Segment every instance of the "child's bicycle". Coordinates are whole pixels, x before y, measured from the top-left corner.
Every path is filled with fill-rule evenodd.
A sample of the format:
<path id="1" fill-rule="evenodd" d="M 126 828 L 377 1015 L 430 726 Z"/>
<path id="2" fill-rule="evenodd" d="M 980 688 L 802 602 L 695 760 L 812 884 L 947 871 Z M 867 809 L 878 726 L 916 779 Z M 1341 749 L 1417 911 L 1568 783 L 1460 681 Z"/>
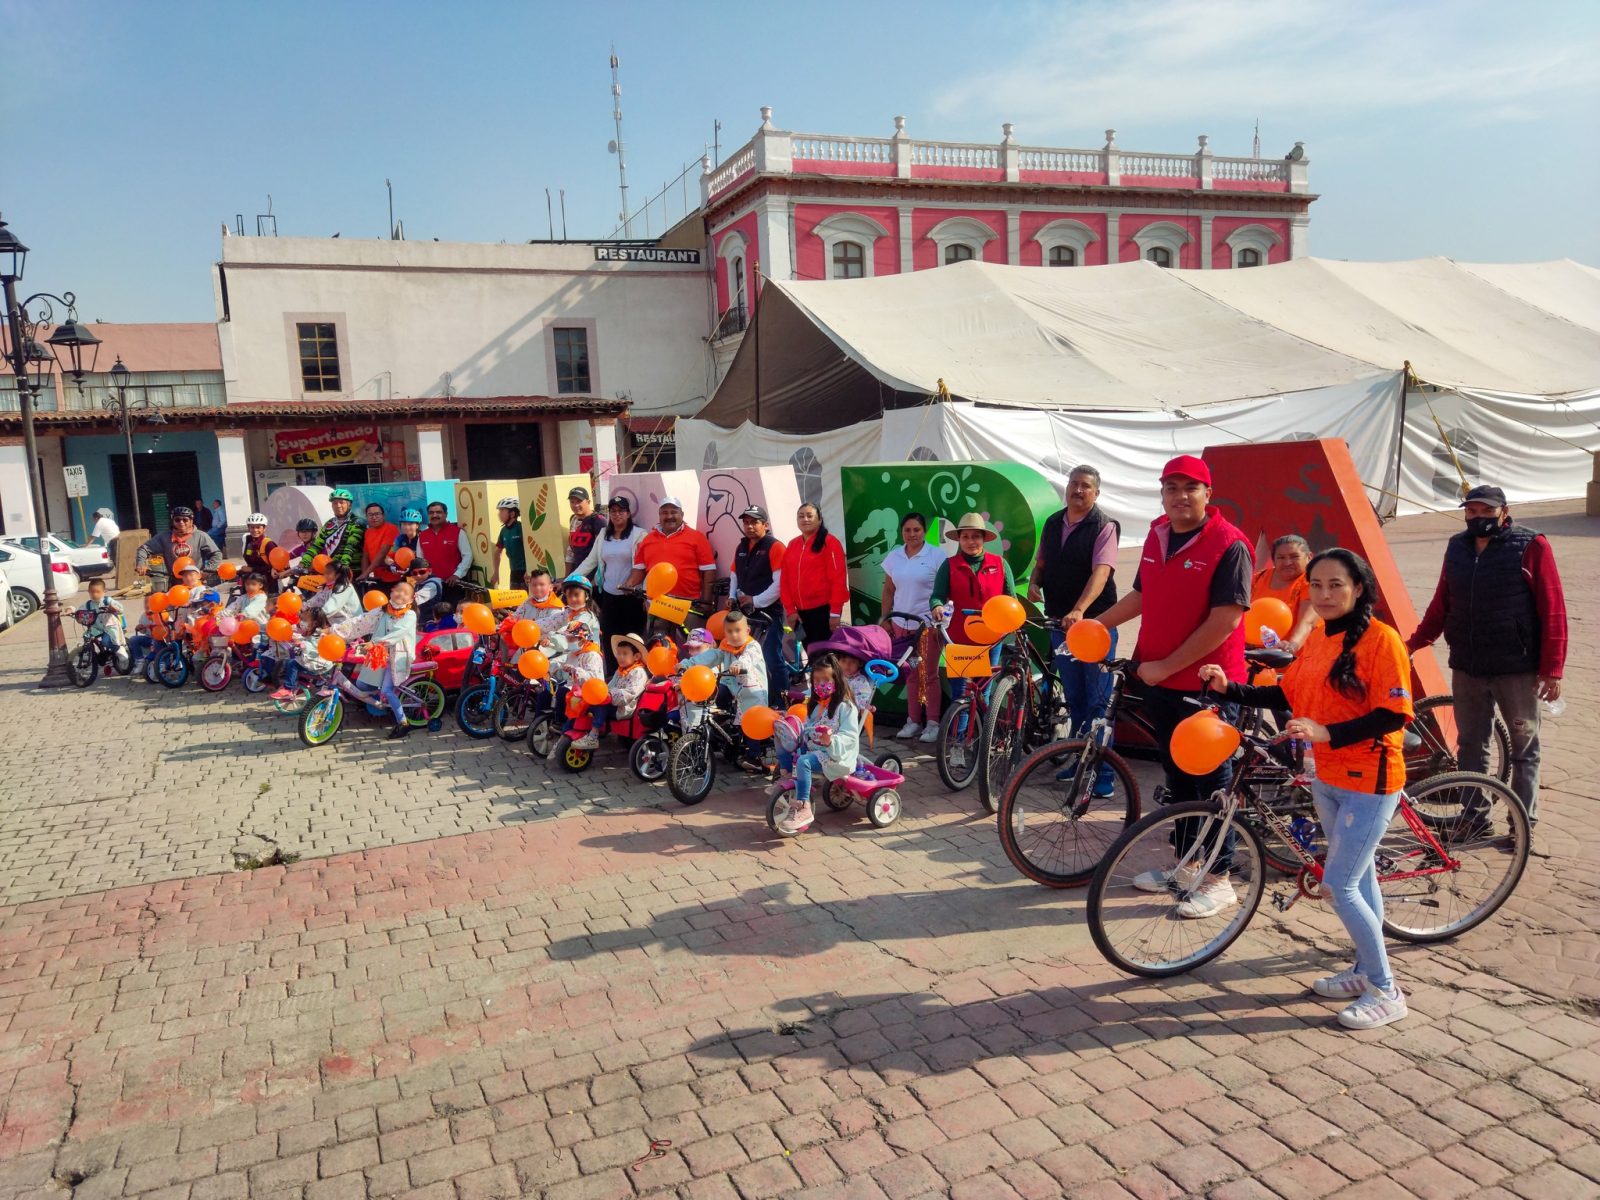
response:
<path id="1" fill-rule="evenodd" d="M 678 707 L 680 734 L 669 750 L 666 776 L 669 788 L 676 799 L 684 806 L 698 805 L 709 795 L 716 778 L 716 759 L 719 752 L 730 764 L 738 761 L 744 749 L 737 711 L 723 706 L 721 698 L 721 684 L 726 671 L 718 669 L 716 673 L 718 691 L 704 703 L 684 701 L 680 696 Z"/>
<path id="2" fill-rule="evenodd" d="M 365 661 L 365 651 L 352 650 L 341 664 L 323 679 L 324 692 L 313 699 L 301 713 L 298 729 L 300 740 L 308 747 L 324 746 L 337 735 L 343 724 L 347 699 L 365 706 L 370 715 L 383 717 L 388 711 L 375 692 L 355 683 L 345 672 L 350 666 L 358 666 Z M 406 682 L 397 685 L 397 691 L 407 723 L 414 728 L 422 728 L 441 718 L 445 708 L 445 696 L 442 688 L 430 677 L 437 664 L 427 661 L 414 662 Z"/>
<path id="3" fill-rule="evenodd" d="M 99 615 L 85 608 L 73 611 L 73 617 L 86 631 L 77 652 L 68 663 L 73 683 L 80 688 L 90 687 L 103 672 L 108 676 L 115 672 L 125 676 L 131 672 L 131 660 L 124 653 L 123 666 L 117 664 L 117 647 L 106 633 L 94 630 Z"/>
<path id="4" fill-rule="evenodd" d="M 822 780 L 821 800 L 833 811 L 847 811 L 858 799 L 863 803 L 869 820 L 875 828 L 885 828 L 896 822 L 904 809 L 898 790 L 906 778 L 897 772 L 863 760 L 850 776 L 832 781 Z M 786 779 L 768 804 L 767 819 L 769 827 L 781 837 L 797 837 L 801 831 L 789 833 L 780 828 L 794 804 L 793 793 L 794 779 Z"/>
<path id="5" fill-rule="evenodd" d="M 1245 733 L 1243 762 L 1236 767 L 1233 786 L 1205 801 L 1170 804 L 1136 822 L 1119 837 L 1095 873 L 1088 896 L 1087 919 L 1095 944 L 1111 963 L 1130 973 L 1157 979 L 1191 970 L 1217 957 L 1243 933 L 1261 902 L 1272 866 L 1262 830 L 1268 830 L 1300 860 L 1294 891 L 1274 893 L 1273 906 L 1284 913 L 1301 897 L 1322 896 L 1323 861 L 1315 849 L 1321 836 L 1261 801 L 1246 782 L 1272 761 L 1269 739 Z M 1405 793 L 1376 855 L 1378 882 L 1384 901 L 1384 931 L 1389 937 L 1412 942 L 1439 942 L 1479 925 L 1501 906 L 1519 882 L 1529 855 L 1530 827 L 1522 802 L 1505 784 L 1491 776 L 1460 772 L 1432 777 Z M 1238 896 L 1237 905 L 1212 918 L 1186 919 L 1177 914 L 1178 905 L 1202 885 L 1226 850 L 1232 859 L 1226 872 Z M 1166 891 L 1141 891 L 1134 877 L 1151 871 L 1172 872 Z"/>
<path id="6" fill-rule="evenodd" d="M 266 690 L 270 681 L 270 664 L 262 658 L 260 643 L 264 639 L 258 638 L 243 646 L 229 638 L 219 649 L 213 641 L 213 653 L 199 665 L 198 678 L 202 688 L 212 693 L 224 691 L 237 671 L 246 692 L 254 694 Z"/>
<path id="7" fill-rule="evenodd" d="M 511 665 L 505 661 L 503 640 L 499 632 L 481 637 L 472 651 L 454 710 L 457 723 L 464 732 L 474 739 L 487 739 L 496 733 L 495 715 L 500 698 L 512 681 L 508 673 Z"/>
<path id="8" fill-rule="evenodd" d="M 653 678 L 640 698 L 633 715 L 610 722 L 605 735 L 629 744 L 629 766 L 637 778 L 649 784 L 665 776 L 671 742 L 677 735 L 668 725 L 674 715 L 675 694 L 671 679 Z M 590 707 L 576 689 L 567 694 L 563 710 L 567 728 L 562 729 L 555 712 L 537 713 L 529 723 L 527 737 L 530 751 L 537 757 L 552 758 L 569 772 L 580 773 L 592 764 L 597 749 L 579 747 L 575 743 L 594 727 Z"/>

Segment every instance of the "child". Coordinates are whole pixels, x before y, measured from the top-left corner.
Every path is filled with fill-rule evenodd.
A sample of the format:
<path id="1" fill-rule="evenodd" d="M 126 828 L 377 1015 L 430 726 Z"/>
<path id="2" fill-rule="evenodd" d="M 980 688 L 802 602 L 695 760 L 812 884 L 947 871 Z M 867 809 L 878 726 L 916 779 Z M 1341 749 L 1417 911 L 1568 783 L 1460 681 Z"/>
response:
<path id="1" fill-rule="evenodd" d="M 291 699 L 298 687 L 302 671 L 314 676 L 325 675 L 335 665 L 318 654 L 313 634 L 317 631 L 314 614 L 303 612 L 289 642 L 276 644 L 273 682 L 278 685 L 270 697 L 274 702 Z"/>
<path id="2" fill-rule="evenodd" d="M 190 591 L 188 604 L 172 608 L 174 635 L 192 634 L 198 644 L 205 645 L 200 639 L 208 636 L 212 624 L 206 600 L 202 572 L 198 565 L 189 564 L 179 574 L 179 583 Z"/>
<path id="3" fill-rule="evenodd" d="M 265 577 L 258 573 L 248 573 L 242 579 L 243 592 L 228 603 L 225 610 L 242 620 L 246 619 L 255 621 L 258 626 L 264 627 L 269 618 L 268 601 Z"/>
<path id="4" fill-rule="evenodd" d="M 642 637 L 634 633 L 613 635 L 611 640 L 612 651 L 618 666 L 608 682 L 609 702 L 591 709 L 593 721 L 590 732 L 573 744 L 578 749 L 595 749 L 610 722 L 630 719 L 649 680 L 649 673 L 643 661 L 646 650 Z"/>
<path id="5" fill-rule="evenodd" d="M 397 682 L 408 678 L 416 651 L 417 626 L 415 613 L 411 607 L 413 595 L 409 582 L 401 579 L 392 587 L 388 603 L 334 625 L 333 630 L 350 642 L 363 637 L 370 639 L 371 649 L 367 663 L 359 670 L 355 682 L 378 692 L 393 714 L 395 725 L 389 736 L 391 740 L 405 737 L 409 732 L 409 725 L 396 690 Z"/>
<path id="6" fill-rule="evenodd" d="M 550 679 L 554 689 L 554 703 L 557 715 L 554 719 L 562 722 L 563 734 L 572 733 L 572 719 L 566 716 L 566 698 L 571 692 L 580 691 L 589 679 L 604 679 L 604 659 L 598 644 L 593 641 L 569 648 L 558 664 L 552 661 Z M 593 748 L 599 743 L 597 737 L 592 741 L 587 738 L 580 738 L 573 742 L 574 747 Z M 554 762 L 559 740 L 552 747 L 549 757 Z"/>
<path id="7" fill-rule="evenodd" d="M 115 647 L 115 657 L 117 670 L 127 672 L 130 662 L 127 640 L 124 610 L 116 599 L 108 596 L 104 578 L 94 578 L 87 583 L 88 599 L 84 606 L 85 610 L 95 614 L 95 621 L 91 629 L 96 636 Z"/>
<path id="8" fill-rule="evenodd" d="M 304 607 L 314 612 L 320 612 L 323 618 L 330 626 L 339 621 L 356 618 L 364 611 L 362 599 L 353 584 L 353 570 L 343 563 L 335 565 L 330 564 L 330 570 L 323 587 L 307 600 Z"/>
<path id="9" fill-rule="evenodd" d="M 587 577 L 574 574 L 562 582 L 561 594 L 564 605 L 559 626 L 555 630 L 546 631 L 547 652 L 553 660 L 565 656 L 575 648 L 598 642 L 600 635 L 599 622 L 592 599 L 592 583 Z"/>
<path id="10" fill-rule="evenodd" d="M 447 602 L 441 602 L 435 606 L 433 619 L 427 622 L 423 630 L 430 633 L 445 630 L 452 630 L 460 627 L 459 619 L 455 615 L 455 610 L 453 605 Z"/>
<path id="11" fill-rule="evenodd" d="M 808 713 L 796 751 L 780 753 L 780 769 L 786 775 L 793 775 L 795 797 L 787 816 L 779 825 L 779 831 L 787 835 L 797 834 L 809 828 L 814 819 L 810 798 L 813 775 L 820 770 L 826 782 L 846 778 L 856 770 L 860 733 L 860 721 L 847 687 L 842 686 L 836 661 L 827 654 L 811 664 L 811 693 L 807 703 Z M 782 779 L 768 791 L 773 794 L 784 786 Z"/>
<path id="12" fill-rule="evenodd" d="M 147 657 L 155 653 L 158 643 L 151 631 L 158 625 L 162 624 L 162 617 L 146 609 L 137 624 L 134 635 L 129 639 L 128 646 L 130 657 L 130 676 L 139 681 L 146 681 L 143 671 Z"/>
<path id="13" fill-rule="evenodd" d="M 564 603 L 554 593 L 554 583 L 549 568 L 536 566 L 527 571 L 526 580 L 528 598 L 512 612 L 510 619 L 513 622 L 525 619 L 533 620 L 539 627 L 543 637 L 548 637 L 566 623 Z"/>
<path id="14" fill-rule="evenodd" d="M 724 640 L 721 647 L 700 652 L 683 661 L 683 666 L 704 665 L 723 671 L 722 689 L 725 701 L 740 717 L 751 708 L 768 704 L 768 691 L 765 658 L 762 648 L 751 636 L 748 619 L 742 611 L 728 611 L 724 627 Z M 752 772 L 763 772 L 758 744 L 743 734 L 745 751 L 739 762 L 741 769 Z"/>

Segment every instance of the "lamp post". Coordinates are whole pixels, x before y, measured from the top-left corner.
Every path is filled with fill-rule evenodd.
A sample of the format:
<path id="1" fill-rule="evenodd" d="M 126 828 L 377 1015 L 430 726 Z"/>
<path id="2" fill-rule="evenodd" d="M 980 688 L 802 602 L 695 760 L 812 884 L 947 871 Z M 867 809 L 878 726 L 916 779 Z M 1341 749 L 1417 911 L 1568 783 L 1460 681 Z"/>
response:
<path id="1" fill-rule="evenodd" d="M 92 371 L 99 341 L 77 318 L 73 294 L 37 293 L 18 303 L 15 286 L 22 279 L 28 248 L 0 221 L 0 285 L 3 289 L 6 340 L 4 357 L 16 379 L 36 530 L 39 540 L 43 580 L 42 608 L 47 621 L 48 667 L 39 685 L 46 688 L 72 686 L 59 599 L 56 591 L 33 417 L 35 396 L 46 384 L 56 363 L 81 387 L 86 371 L 81 362 L 84 348 L 94 348 L 88 371 Z M 67 319 L 46 338 L 47 354 L 34 336 L 55 317 L 52 302 L 65 308 Z M 67 360 L 59 358 L 67 350 Z"/>
<path id="2" fill-rule="evenodd" d="M 130 402 L 127 395 L 130 372 L 119 356 L 110 371 L 110 392 L 103 402 L 105 409 L 119 414 L 126 445 L 130 488 L 134 512 L 134 525 L 130 528 L 143 528 L 137 487 L 136 462 L 131 431 L 131 413 L 142 408 L 153 414 L 152 419 L 159 424 L 165 421 L 162 415 L 147 393 L 137 400 Z"/>

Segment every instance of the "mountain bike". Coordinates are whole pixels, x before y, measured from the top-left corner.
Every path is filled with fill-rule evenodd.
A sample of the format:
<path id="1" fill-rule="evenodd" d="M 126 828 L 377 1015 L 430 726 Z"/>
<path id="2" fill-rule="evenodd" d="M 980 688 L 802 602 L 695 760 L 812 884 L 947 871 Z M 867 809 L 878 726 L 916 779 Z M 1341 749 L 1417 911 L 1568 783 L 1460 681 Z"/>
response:
<path id="1" fill-rule="evenodd" d="M 950 651 L 953 646 L 961 650 L 988 650 L 986 647 L 968 647 L 951 639 L 949 629 L 951 616 L 933 623 L 941 635 L 947 671 L 954 678 L 966 678 L 967 684 L 962 695 L 947 706 L 941 718 L 935 752 L 936 765 L 941 780 L 950 791 L 961 791 L 973 782 L 978 772 L 983 729 L 988 711 L 988 696 L 992 667 L 988 656 L 979 654 L 961 676 L 955 676 L 950 667 Z M 959 614 L 962 619 L 977 614 L 980 610 L 966 609 Z"/>
<path id="2" fill-rule="evenodd" d="M 1404 753 L 1408 781 L 1419 782 L 1435 775 L 1459 771 L 1458 739 L 1452 694 L 1445 693 L 1426 697 L 1415 704 L 1413 719 L 1406 729 Z M 1486 772 L 1504 782 L 1509 782 L 1512 770 L 1510 733 L 1504 722 L 1496 714 L 1492 726 Z"/>

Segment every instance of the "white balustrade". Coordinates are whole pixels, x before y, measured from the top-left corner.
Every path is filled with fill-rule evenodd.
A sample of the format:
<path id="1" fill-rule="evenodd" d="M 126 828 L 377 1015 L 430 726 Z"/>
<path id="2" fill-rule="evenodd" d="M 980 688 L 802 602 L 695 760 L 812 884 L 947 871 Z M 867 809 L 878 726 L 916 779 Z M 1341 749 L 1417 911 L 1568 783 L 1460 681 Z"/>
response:
<path id="1" fill-rule="evenodd" d="M 755 163 L 755 148 L 753 142 L 744 147 L 727 160 L 710 175 L 707 185 L 707 194 L 713 196 L 724 190 L 741 176 L 754 169 Z"/>
<path id="2" fill-rule="evenodd" d="M 820 135 L 799 134 L 794 136 L 792 158 L 797 160 L 888 165 L 894 162 L 893 142 L 888 139 L 851 138 Z"/>
<path id="3" fill-rule="evenodd" d="M 1187 178 L 1197 177 L 1198 172 L 1194 157 L 1130 152 L 1122 151 L 1121 156 L 1121 175 L 1125 177 L 1130 175 L 1137 176 Z"/>
<path id="4" fill-rule="evenodd" d="M 946 168 L 957 168 L 996 169 L 1000 164 L 998 146 L 975 144 L 913 141 L 911 148 L 911 161 L 913 165 Z"/>
<path id="5" fill-rule="evenodd" d="M 1023 170 L 1053 172 L 1079 172 L 1094 173 L 1104 171 L 1103 155 L 1098 151 L 1034 149 L 1024 149 L 1019 152 L 1019 167 Z"/>
<path id="6" fill-rule="evenodd" d="M 1248 158 L 1214 158 L 1214 178 L 1228 181 L 1285 183 L 1289 182 L 1289 166 L 1288 162 Z"/>

